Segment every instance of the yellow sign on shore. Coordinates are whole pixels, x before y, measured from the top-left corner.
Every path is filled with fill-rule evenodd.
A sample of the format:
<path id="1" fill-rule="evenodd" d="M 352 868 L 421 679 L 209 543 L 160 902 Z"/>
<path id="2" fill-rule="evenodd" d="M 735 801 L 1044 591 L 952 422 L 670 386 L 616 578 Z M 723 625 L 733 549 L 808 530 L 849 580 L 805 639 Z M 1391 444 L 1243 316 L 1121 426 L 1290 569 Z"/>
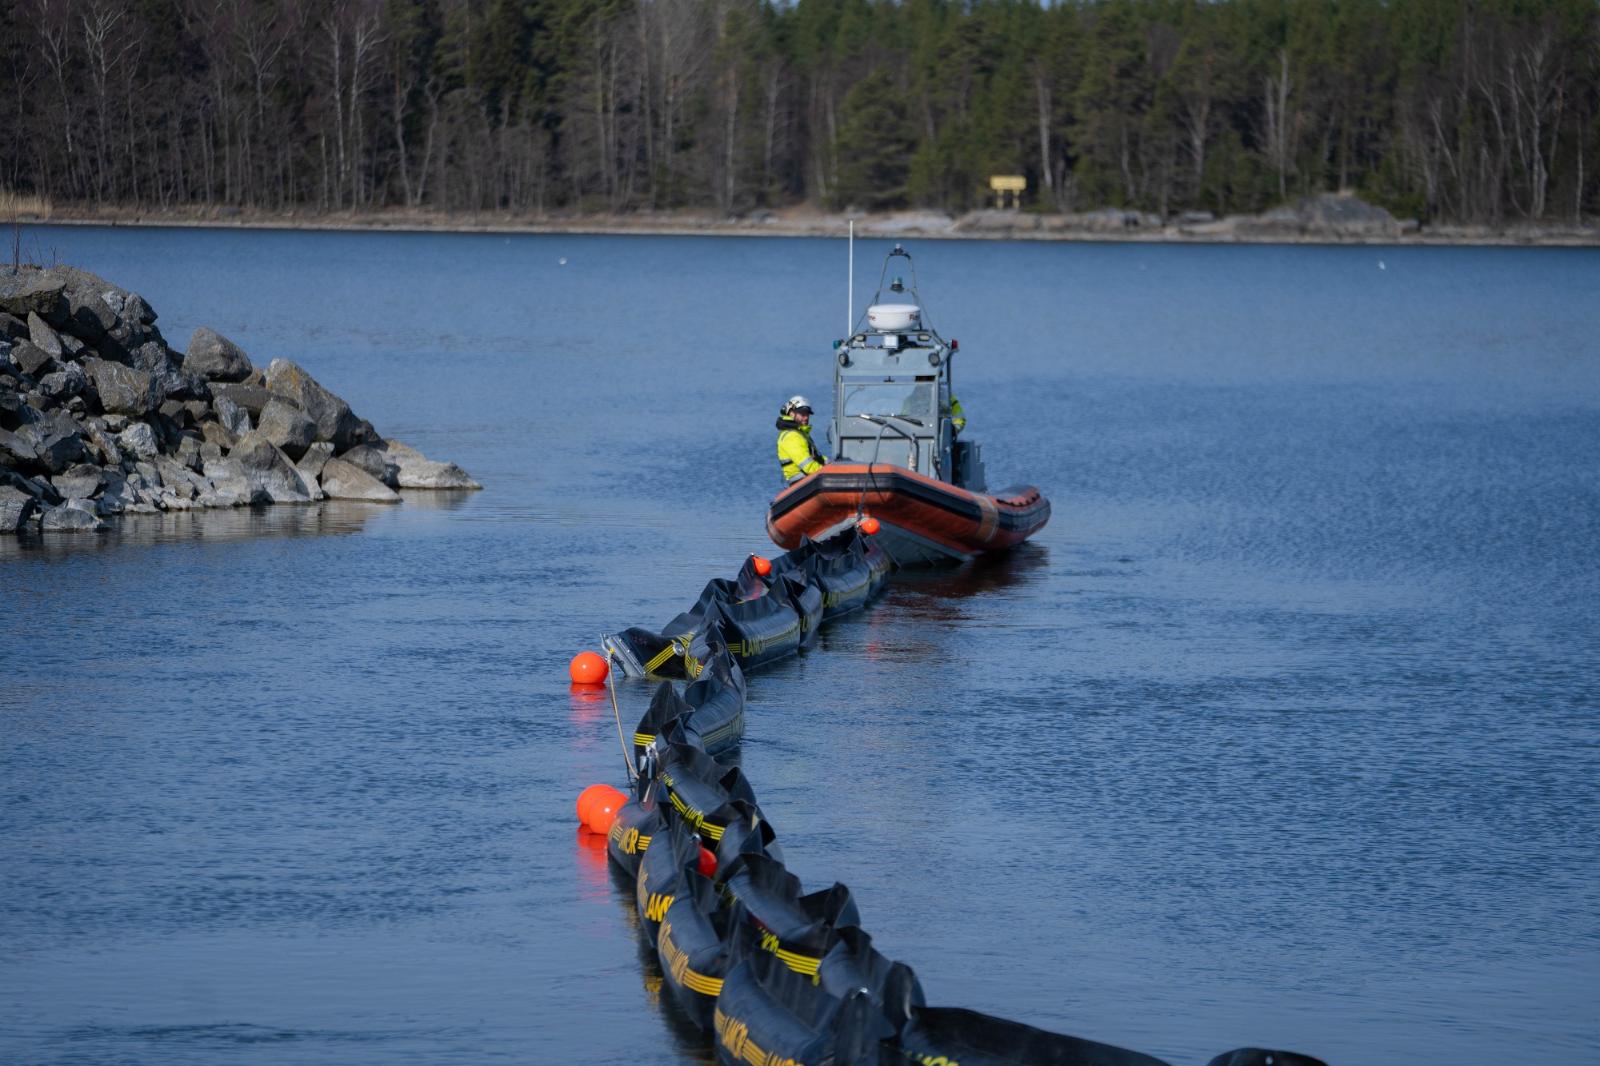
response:
<path id="1" fill-rule="evenodd" d="M 996 208 L 1019 208 L 1022 196 L 1028 184 L 1024 175 L 993 175 L 989 180 L 990 187 L 994 194 Z"/>

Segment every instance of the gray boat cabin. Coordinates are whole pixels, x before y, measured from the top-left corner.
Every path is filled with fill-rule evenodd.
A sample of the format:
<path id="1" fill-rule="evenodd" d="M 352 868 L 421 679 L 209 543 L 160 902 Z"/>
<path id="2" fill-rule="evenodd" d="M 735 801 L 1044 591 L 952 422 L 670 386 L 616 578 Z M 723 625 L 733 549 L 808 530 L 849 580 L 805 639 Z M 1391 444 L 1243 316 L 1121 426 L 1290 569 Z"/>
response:
<path id="1" fill-rule="evenodd" d="M 951 418 L 952 362 L 959 349 L 957 341 L 946 342 L 925 320 L 913 273 L 909 293 L 902 277 L 894 276 L 885 293 L 881 276 L 878 291 L 850 337 L 835 342 L 834 407 L 827 434 L 833 462 L 896 465 L 976 493 L 987 491 L 979 444 L 958 437 Z M 898 257 L 911 269 L 910 255 L 898 245 L 886 256 L 884 274 Z"/>

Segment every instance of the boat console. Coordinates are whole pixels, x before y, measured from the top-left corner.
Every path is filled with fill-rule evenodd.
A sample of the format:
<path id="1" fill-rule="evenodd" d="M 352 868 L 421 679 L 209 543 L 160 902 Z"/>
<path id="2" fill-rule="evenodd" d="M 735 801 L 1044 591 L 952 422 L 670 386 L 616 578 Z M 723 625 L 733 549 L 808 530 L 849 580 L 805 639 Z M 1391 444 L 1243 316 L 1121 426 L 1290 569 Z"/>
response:
<path id="1" fill-rule="evenodd" d="M 909 293 L 914 303 L 903 300 L 907 289 L 902 277 L 894 276 L 887 289 L 893 302 L 885 301 L 882 275 L 877 294 L 863 316 L 866 328 L 835 344 L 834 408 L 827 432 L 834 462 L 896 465 L 978 493 L 985 489 L 980 450 L 975 443 L 957 440 L 950 414 L 952 361 L 959 348 L 956 341 L 945 342 L 927 322 L 917 294 L 910 254 L 897 244 L 885 259 L 884 277 L 892 261 L 903 257 L 914 278 Z"/>

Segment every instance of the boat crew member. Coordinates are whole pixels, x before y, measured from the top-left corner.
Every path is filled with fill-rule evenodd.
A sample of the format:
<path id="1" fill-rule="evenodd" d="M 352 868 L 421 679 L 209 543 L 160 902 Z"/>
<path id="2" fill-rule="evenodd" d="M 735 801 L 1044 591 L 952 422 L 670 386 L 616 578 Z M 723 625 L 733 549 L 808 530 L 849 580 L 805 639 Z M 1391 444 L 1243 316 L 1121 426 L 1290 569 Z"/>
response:
<path id="1" fill-rule="evenodd" d="M 777 454 L 785 484 L 790 484 L 818 470 L 827 462 L 818 452 L 811 435 L 810 418 L 813 412 L 808 400 L 803 395 L 794 395 L 783 405 L 776 423 L 778 431 Z"/>
<path id="2" fill-rule="evenodd" d="M 964 429 L 966 422 L 962 405 L 952 392 L 950 399 L 949 413 L 952 423 L 953 435 L 958 434 Z"/>

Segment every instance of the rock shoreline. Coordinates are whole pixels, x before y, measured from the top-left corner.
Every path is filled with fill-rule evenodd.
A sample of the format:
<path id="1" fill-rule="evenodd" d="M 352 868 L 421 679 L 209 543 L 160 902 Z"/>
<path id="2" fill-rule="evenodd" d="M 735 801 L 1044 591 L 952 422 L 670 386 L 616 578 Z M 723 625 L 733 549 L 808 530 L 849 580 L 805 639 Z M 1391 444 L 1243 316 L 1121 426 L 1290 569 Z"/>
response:
<path id="1" fill-rule="evenodd" d="M 327 498 L 399 503 L 401 489 L 470 490 L 482 487 L 455 464 L 435 462 L 399 441 L 387 439 L 302 368 L 283 358 L 259 369 L 236 344 L 207 327 L 196 329 L 184 353 L 169 347 L 156 326 L 157 314 L 141 296 L 74 267 L 0 269 L 0 534 L 90 532 L 108 528 L 106 518 L 122 514 L 313 502 Z"/>
<path id="2" fill-rule="evenodd" d="M 216 207 L 155 211 L 122 208 L 54 207 L 48 216 L 32 220 L 48 224 L 353 231 L 774 237 L 838 237 L 854 219 L 857 236 L 868 238 L 918 237 L 947 239 L 1230 244 L 1338 244 L 1600 246 L 1600 226 L 1594 220 L 1501 225 L 1429 224 L 1399 218 L 1346 192 L 1307 197 L 1260 214 L 1217 217 L 1202 211 L 1167 217 L 1115 207 L 1072 213 L 980 209 L 958 216 L 915 210 L 876 214 L 822 212 L 809 207 L 763 210 L 732 216 L 689 210 L 599 214 L 457 214 L 404 209 L 347 213 L 268 212 Z"/>

